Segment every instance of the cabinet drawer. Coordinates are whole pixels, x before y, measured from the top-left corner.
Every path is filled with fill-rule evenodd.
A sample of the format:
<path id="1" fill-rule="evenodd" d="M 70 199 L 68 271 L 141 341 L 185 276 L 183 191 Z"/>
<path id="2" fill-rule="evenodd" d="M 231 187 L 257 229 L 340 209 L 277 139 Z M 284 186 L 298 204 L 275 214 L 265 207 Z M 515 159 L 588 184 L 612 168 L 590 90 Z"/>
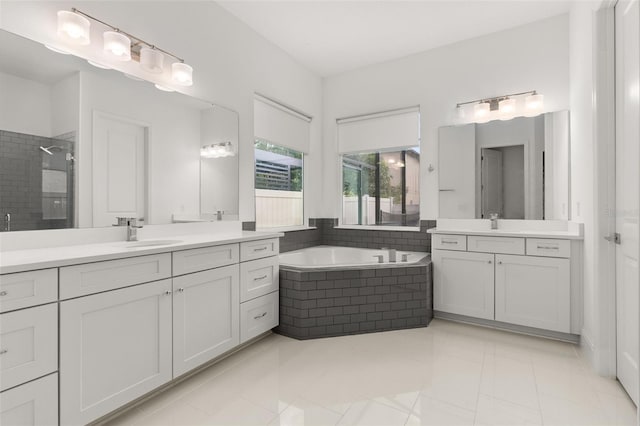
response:
<path id="1" fill-rule="evenodd" d="M 4 390 L 56 371 L 58 363 L 58 307 L 56 303 L 47 305 L 21 310 L 0 315 L 0 390 Z"/>
<path id="2" fill-rule="evenodd" d="M 432 234 L 432 248 L 437 249 L 467 251 L 467 237 L 464 235 L 456 235 L 452 234 L 448 235 L 440 234 Z"/>
<path id="3" fill-rule="evenodd" d="M 238 244 L 231 244 L 227 245 L 223 245 L 173 252 L 173 276 L 181 275 L 233 264 L 239 262 L 239 248 Z"/>
<path id="4" fill-rule="evenodd" d="M 240 259 L 242 262 L 266 257 L 278 255 L 279 251 L 279 240 L 277 237 L 272 239 L 260 240 L 256 241 L 244 242 L 240 244 Z"/>
<path id="5" fill-rule="evenodd" d="M 58 425 L 58 374 L 56 373 L 22 385 L 6 391 L 0 394 L 0 424 L 5 425 L 28 425 L 33 426 L 42 425 L 51 426 Z"/>
<path id="6" fill-rule="evenodd" d="M 527 238 L 526 243 L 526 254 L 532 256 L 558 257 L 563 258 L 570 258 L 570 240 L 546 239 L 541 239 Z"/>
<path id="7" fill-rule="evenodd" d="M 279 260 L 276 255 L 271 257 L 247 262 L 240 264 L 240 297 L 241 303 L 266 294 L 270 293 L 279 289 Z"/>
<path id="8" fill-rule="evenodd" d="M 469 251 L 490 253 L 508 254 L 525 255 L 525 238 L 523 238 L 480 236 L 468 236 L 467 241 L 467 248 Z"/>
<path id="9" fill-rule="evenodd" d="M 52 302 L 57 301 L 58 295 L 58 272 L 56 268 L 49 269 L 10 274 L 0 275 L 0 312 L 5 312 Z"/>
<path id="10" fill-rule="evenodd" d="M 240 304 L 241 317 L 240 326 L 241 327 L 240 338 L 241 343 L 245 342 L 250 339 L 277 326 L 279 322 L 279 292 L 277 291 L 266 295 Z"/>
<path id="11" fill-rule="evenodd" d="M 164 253 L 155 255 L 141 256 L 110 261 L 98 262 L 60 268 L 60 299 L 66 299 L 100 292 L 163 279 L 171 276 L 171 253 Z"/>

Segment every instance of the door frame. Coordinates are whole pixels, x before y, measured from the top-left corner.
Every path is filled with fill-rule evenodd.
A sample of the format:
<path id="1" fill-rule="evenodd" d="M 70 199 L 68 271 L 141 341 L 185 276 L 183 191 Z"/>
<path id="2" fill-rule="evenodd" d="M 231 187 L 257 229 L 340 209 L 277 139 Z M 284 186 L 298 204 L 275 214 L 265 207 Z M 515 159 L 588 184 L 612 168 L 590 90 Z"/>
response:
<path id="1" fill-rule="evenodd" d="M 151 156 L 152 150 L 150 141 L 152 137 L 152 128 L 150 123 L 132 118 L 115 114 L 97 109 L 93 109 L 92 114 L 92 126 L 91 130 L 92 134 L 92 140 L 91 177 L 91 200 L 92 214 L 91 219 L 93 227 L 94 185 L 94 165 L 96 161 L 95 150 L 94 148 L 96 121 L 101 118 L 120 121 L 126 123 L 138 126 L 144 128 L 145 137 L 144 140 L 144 164 L 145 168 L 144 177 L 145 199 L 144 216 L 144 220 L 143 224 L 150 224 L 152 211 L 151 204 L 151 194 L 152 190 L 151 169 L 152 165 Z"/>

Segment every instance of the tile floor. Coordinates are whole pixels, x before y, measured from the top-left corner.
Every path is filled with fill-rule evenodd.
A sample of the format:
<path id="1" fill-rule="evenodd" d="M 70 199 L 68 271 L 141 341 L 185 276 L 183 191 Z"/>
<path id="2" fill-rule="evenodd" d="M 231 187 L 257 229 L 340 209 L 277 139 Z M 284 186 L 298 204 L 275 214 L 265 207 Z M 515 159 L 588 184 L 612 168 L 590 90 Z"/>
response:
<path id="1" fill-rule="evenodd" d="M 616 381 L 600 377 L 591 372 L 574 345 L 434 319 L 428 328 L 305 341 L 298 341 L 274 334 L 230 357 L 110 421 L 108 426 L 125 425 L 432 425 L 636 425 L 635 407 Z"/>

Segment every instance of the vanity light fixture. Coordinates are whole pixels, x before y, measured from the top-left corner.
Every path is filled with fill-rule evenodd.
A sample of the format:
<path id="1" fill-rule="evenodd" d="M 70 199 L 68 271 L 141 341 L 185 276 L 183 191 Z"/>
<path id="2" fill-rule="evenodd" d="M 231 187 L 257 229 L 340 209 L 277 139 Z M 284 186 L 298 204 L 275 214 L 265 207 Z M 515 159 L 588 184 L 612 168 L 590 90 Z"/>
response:
<path id="1" fill-rule="evenodd" d="M 171 65 L 171 83 L 182 86 L 191 86 L 193 82 L 193 68 L 185 63 L 183 59 L 167 51 L 149 43 L 104 21 L 98 19 L 73 7 L 70 11 L 62 10 L 58 12 L 58 36 L 69 44 L 86 45 L 91 44 L 90 33 L 91 21 L 96 22 L 109 29 L 103 33 L 103 50 L 105 59 L 118 62 L 135 61 L 140 63 L 140 67 L 146 72 L 154 74 L 162 74 L 165 69 L 165 57 L 173 58 Z M 155 84 L 161 90 L 174 91 L 163 84 Z M 108 63 L 99 65 L 108 66 Z"/>
<path id="2" fill-rule="evenodd" d="M 468 115 L 464 113 L 465 109 L 473 105 L 473 114 L 472 121 L 483 123 L 496 119 L 507 120 L 517 116 L 534 116 L 540 114 L 543 110 L 543 95 L 539 94 L 535 91 L 529 91 L 527 92 L 515 93 L 492 98 L 481 99 L 477 100 L 460 103 L 456 106 L 458 110 L 460 118 L 464 119 Z M 526 95 L 524 102 L 524 108 L 520 107 L 518 99 Z"/>
<path id="3" fill-rule="evenodd" d="M 88 63 L 93 66 L 102 69 L 110 69 L 112 68 L 108 66 L 97 62 L 92 60 L 87 60 Z"/>
<path id="4" fill-rule="evenodd" d="M 216 143 L 208 145 L 203 146 L 201 149 L 201 157 L 206 158 L 219 158 L 233 156 L 235 155 L 231 141 Z"/>

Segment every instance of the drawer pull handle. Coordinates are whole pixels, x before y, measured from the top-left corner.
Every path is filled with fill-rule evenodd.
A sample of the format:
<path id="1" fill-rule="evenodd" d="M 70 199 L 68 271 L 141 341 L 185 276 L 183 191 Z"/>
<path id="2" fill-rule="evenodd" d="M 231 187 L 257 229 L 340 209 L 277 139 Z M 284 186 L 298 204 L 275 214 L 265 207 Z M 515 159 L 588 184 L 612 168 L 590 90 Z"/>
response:
<path id="1" fill-rule="evenodd" d="M 457 246 L 458 242 L 457 241 L 453 241 L 441 240 L 442 244 L 456 244 Z"/>
<path id="2" fill-rule="evenodd" d="M 501 265 L 504 263 L 502 261 L 498 261 L 498 264 Z"/>
<path id="3" fill-rule="evenodd" d="M 6 291 L 1 291 L 0 294 L 0 296 L 7 296 L 8 294 L 8 292 Z"/>
<path id="4" fill-rule="evenodd" d="M 254 281 L 262 280 L 267 278 L 268 276 L 269 275 L 265 275 L 258 277 L 254 278 Z"/>
<path id="5" fill-rule="evenodd" d="M 3 349 L 1 350 L 0 351 L 0 355 L 3 355 L 7 353 L 8 351 L 8 349 Z"/>
<path id="6" fill-rule="evenodd" d="M 488 264 L 492 264 L 492 261 L 490 260 L 489 259 Z"/>
<path id="7" fill-rule="evenodd" d="M 184 292 L 185 289 L 183 288 L 179 288 L 178 291 L 179 292 L 181 293 Z"/>
<path id="8" fill-rule="evenodd" d="M 557 246 L 551 246 L 537 245 L 538 250 L 539 249 L 552 250 L 559 250 L 559 247 Z"/>
<path id="9" fill-rule="evenodd" d="M 172 291 L 168 290 L 163 293 L 166 295 L 171 295 L 172 293 Z"/>
<path id="10" fill-rule="evenodd" d="M 253 252 L 254 251 L 255 252 L 267 250 L 268 247 L 264 246 L 265 247 L 258 248 L 254 248 Z"/>
<path id="11" fill-rule="evenodd" d="M 254 315 L 254 320 L 258 320 L 266 316 L 267 314 L 267 312 L 263 312 L 262 314 L 255 316 Z"/>

